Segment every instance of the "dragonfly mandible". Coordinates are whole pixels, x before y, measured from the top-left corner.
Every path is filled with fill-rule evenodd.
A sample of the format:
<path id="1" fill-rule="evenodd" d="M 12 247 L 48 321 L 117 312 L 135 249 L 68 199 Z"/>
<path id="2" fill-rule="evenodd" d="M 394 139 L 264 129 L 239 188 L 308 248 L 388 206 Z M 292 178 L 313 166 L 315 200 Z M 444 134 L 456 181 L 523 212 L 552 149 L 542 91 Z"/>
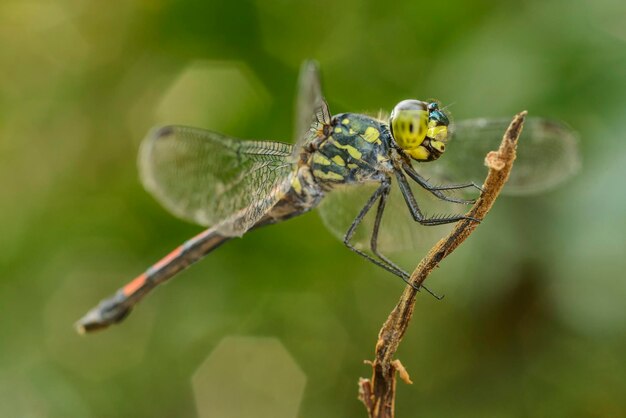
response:
<path id="1" fill-rule="evenodd" d="M 439 200 L 456 204 L 469 204 L 475 200 L 450 195 L 456 191 L 474 190 L 476 195 L 481 189 L 477 182 L 484 178 L 483 160 L 486 153 L 497 145 L 508 123 L 504 120 L 476 119 L 450 124 L 449 116 L 437 101 L 404 100 L 397 104 L 387 120 L 356 113 L 331 114 L 322 93 L 318 65 L 308 60 L 301 68 L 296 106 L 295 145 L 271 141 L 238 140 L 215 132 L 185 126 L 166 126 L 151 131 L 141 144 L 138 161 L 141 180 L 147 190 L 167 209 L 175 215 L 209 228 L 181 245 L 108 298 L 102 301 L 77 322 L 76 327 L 82 333 L 104 328 L 123 320 L 135 305 L 154 288 L 171 278 L 227 241 L 260 227 L 283 221 L 311 210 L 324 200 L 330 201 L 346 191 L 363 194 L 366 188 L 370 195 L 353 211 L 347 228 L 340 231 L 335 214 L 322 205 L 322 216 L 325 223 L 354 252 L 406 281 L 410 275 L 379 250 L 379 237 L 386 232 L 380 226 L 393 188 L 400 191 L 405 211 L 413 222 L 426 226 L 444 225 L 468 218 L 464 215 L 426 216 L 410 187 L 417 185 Z M 575 135 L 571 129 L 559 122 L 530 118 L 526 123 L 515 167 L 507 187 L 510 193 L 525 194 L 539 192 L 554 187 L 575 173 L 580 163 Z M 371 210 L 376 215 L 368 222 L 369 234 L 365 246 L 354 242 L 355 232 Z M 463 178 L 471 180 L 459 183 L 432 183 L 431 179 Z M 420 228 L 402 223 L 406 235 L 419 234 Z M 397 235 L 390 238 L 401 247 L 411 242 Z M 455 149 L 439 161 L 449 144 Z M 353 207 L 356 200 L 348 199 Z M 433 166 L 430 171 L 421 168 Z"/>

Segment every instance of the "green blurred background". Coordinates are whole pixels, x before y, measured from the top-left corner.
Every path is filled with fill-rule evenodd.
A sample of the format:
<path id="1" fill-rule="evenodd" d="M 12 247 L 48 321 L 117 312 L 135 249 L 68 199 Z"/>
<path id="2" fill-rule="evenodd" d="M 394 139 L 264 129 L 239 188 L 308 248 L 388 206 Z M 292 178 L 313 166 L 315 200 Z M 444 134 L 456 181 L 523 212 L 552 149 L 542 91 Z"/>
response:
<path id="1" fill-rule="evenodd" d="M 88 309 L 200 229 L 171 217 L 141 188 L 136 171 L 136 149 L 145 132 L 156 123 L 182 123 L 209 128 L 240 137 L 290 140 L 297 71 L 302 60 L 311 57 L 320 61 L 332 112 L 389 110 L 400 99 L 434 97 L 451 104 L 454 117 L 509 116 L 521 110 L 564 120 L 580 132 L 584 161 L 581 173 L 556 191 L 532 198 L 502 198 L 474 235 L 431 276 L 429 286 L 447 297 L 440 302 L 423 295 L 418 298 L 414 320 L 398 354 L 416 384 L 399 384 L 397 415 L 433 417 L 626 417 L 626 195 L 623 181 L 626 175 L 626 4 L 621 0 L 582 1 L 474 2 L 251 1 L 209 2 L 142 0 L 119 2 L 1 0 L 0 5 L 0 417 L 364 417 L 366 412 L 356 398 L 358 377 L 367 376 L 378 329 L 403 289 L 399 280 L 355 256 L 327 232 L 314 212 L 229 243 L 146 300 L 123 325 L 85 338 L 75 334 L 71 324 Z M 262 378 L 264 362 L 275 372 Z"/>

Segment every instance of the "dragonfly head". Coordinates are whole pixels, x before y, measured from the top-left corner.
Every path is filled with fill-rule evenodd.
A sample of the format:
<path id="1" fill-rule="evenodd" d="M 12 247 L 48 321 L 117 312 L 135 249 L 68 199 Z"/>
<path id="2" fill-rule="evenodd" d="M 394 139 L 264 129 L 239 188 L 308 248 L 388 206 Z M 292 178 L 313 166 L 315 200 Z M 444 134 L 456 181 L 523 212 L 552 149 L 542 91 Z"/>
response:
<path id="1" fill-rule="evenodd" d="M 447 140 L 449 120 L 445 113 L 440 109 L 437 102 L 425 102 L 417 100 L 404 100 L 397 104 L 392 111 L 389 122 L 391 133 L 395 142 L 404 152 L 417 161 L 432 161 L 440 157 L 445 150 L 445 144 Z"/>

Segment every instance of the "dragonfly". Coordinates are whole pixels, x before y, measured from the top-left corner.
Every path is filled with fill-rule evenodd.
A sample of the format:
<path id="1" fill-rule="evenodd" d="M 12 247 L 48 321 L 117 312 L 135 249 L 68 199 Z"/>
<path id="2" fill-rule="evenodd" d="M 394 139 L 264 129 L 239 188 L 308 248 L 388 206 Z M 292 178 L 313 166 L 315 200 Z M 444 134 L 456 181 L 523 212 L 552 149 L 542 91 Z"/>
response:
<path id="1" fill-rule="evenodd" d="M 226 242 L 257 228 L 290 219 L 319 206 L 324 223 L 349 249 L 408 283 L 409 274 L 382 252 L 381 247 L 411 248 L 424 235 L 420 227 L 452 224 L 468 217 L 464 214 L 428 215 L 415 196 L 416 187 L 447 206 L 470 204 L 476 201 L 468 195 L 481 193 L 480 182 L 485 176 L 484 156 L 499 143 L 509 121 L 497 119 L 474 119 L 451 123 L 448 111 L 435 100 L 403 100 L 396 105 L 388 118 L 352 113 L 331 114 L 322 92 L 319 68 L 315 61 L 305 61 L 300 70 L 296 103 L 295 140 L 294 145 L 272 141 L 241 140 L 203 129 L 183 126 L 167 126 L 153 129 L 141 143 L 138 160 L 140 178 L 145 188 L 173 215 L 208 228 L 178 247 L 87 313 L 75 325 L 80 334 L 102 329 L 125 319 L 138 302 L 150 292 Z M 576 133 L 564 123 L 541 118 L 530 118 L 526 121 L 515 166 L 504 192 L 526 195 L 550 190 L 575 174 L 580 164 Z M 393 212 L 386 217 L 393 225 L 386 229 L 383 215 L 388 211 Z M 449 146 L 452 150 L 440 159 Z"/>

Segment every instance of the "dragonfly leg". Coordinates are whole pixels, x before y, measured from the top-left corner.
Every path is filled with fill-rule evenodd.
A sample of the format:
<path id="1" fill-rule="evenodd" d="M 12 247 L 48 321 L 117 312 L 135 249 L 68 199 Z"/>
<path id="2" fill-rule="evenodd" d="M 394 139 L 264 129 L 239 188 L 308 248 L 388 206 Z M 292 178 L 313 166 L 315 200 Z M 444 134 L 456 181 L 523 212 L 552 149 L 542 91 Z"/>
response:
<path id="1" fill-rule="evenodd" d="M 398 180 L 399 186 L 406 203 L 414 220 L 422 225 L 429 226 L 433 226 L 454 223 L 461 220 L 472 220 L 480 223 L 479 219 L 474 218 L 463 215 L 437 216 L 428 218 L 423 215 L 410 188 L 410 186 L 406 178 L 402 172 L 396 169 L 396 176 Z"/>
<path id="2" fill-rule="evenodd" d="M 371 262 L 395 274 L 396 274 L 393 268 L 384 264 L 380 261 L 374 258 L 357 248 L 350 242 L 358 226 L 359 226 L 366 215 L 376 202 L 381 196 L 388 193 L 390 188 L 390 183 L 389 179 L 385 179 L 377 190 L 373 193 L 352 223 L 344 236 L 343 242 L 349 249 L 365 258 Z"/>
<path id="3" fill-rule="evenodd" d="M 449 190 L 458 190 L 470 188 L 474 188 L 481 192 L 482 192 L 482 188 L 473 182 L 461 184 L 453 184 L 436 186 L 431 184 L 418 173 L 415 170 L 410 164 L 404 162 L 403 168 L 410 177 L 423 188 L 442 200 L 462 204 L 471 204 L 475 203 L 476 199 L 470 199 L 468 200 L 451 198 L 440 191 Z"/>
<path id="4" fill-rule="evenodd" d="M 402 269 L 402 268 L 385 256 L 379 252 L 378 247 L 378 235 L 382 218 L 386 204 L 388 196 L 388 190 L 387 193 L 382 194 L 380 197 L 370 241 L 370 248 L 373 254 L 377 256 L 382 261 L 398 272 L 400 276 L 404 279 L 408 279 L 409 274 Z"/>
<path id="5" fill-rule="evenodd" d="M 395 270 L 394 274 L 401 278 L 404 282 L 412 286 L 414 289 L 419 290 L 423 288 L 432 296 L 439 300 L 443 299 L 443 296 L 439 296 L 423 285 L 417 287 L 410 283 L 410 274 L 403 269 L 394 262 L 384 255 L 378 250 L 378 236 L 383 214 L 389 194 L 389 189 L 387 192 L 381 195 L 378 206 L 375 219 L 370 242 L 370 246 L 372 253 L 378 257 L 382 261 Z"/>
<path id="6" fill-rule="evenodd" d="M 399 277 L 406 283 L 419 291 L 420 287 L 411 284 L 409 280 L 410 275 L 394 263 L 376 254 L 381 260 L 376 259 L 363 251 L 357 248 L 350 242 L 356 230 L 366 215 L 376 202 L 380 198 L 379 209 L 377 212 L 377 222 L 380 223 L 380 219 L 384 208 L 384 203 L 390 191 L 390 182 L 388 178 L 382 181 L 381 185 L 372 195 L 352 223 L 345 235 L 343 241 L 346 246 L 352 251 L 363 257 L 374 264 Z M 429 293 L 438 299 L 442 298 L 435 294 L 425 287 L 421 286 Z M 381 204 L 383 209 L 380 209 Z"/>

